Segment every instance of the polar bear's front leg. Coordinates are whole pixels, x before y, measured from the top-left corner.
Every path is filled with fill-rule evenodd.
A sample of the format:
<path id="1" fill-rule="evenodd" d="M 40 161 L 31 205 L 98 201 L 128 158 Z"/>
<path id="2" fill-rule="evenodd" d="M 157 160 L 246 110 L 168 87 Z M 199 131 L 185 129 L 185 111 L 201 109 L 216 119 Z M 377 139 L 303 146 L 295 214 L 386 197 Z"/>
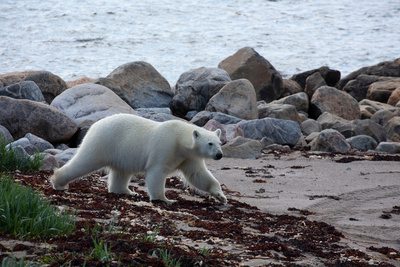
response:
<path id="1" fill-rule="evenodd" d="M 138 194 L 134 192 L 129 189 L 128 186 L 130 182 L 132 175 L 132 174 L 125 173 L 114 169 L 109 170 L 108 181 L 108 191 L 112 193 L 125 194 L 133 195 L 137 195 Z"/>
<path id="2" fill-rule="evenodd" d="M 167 174 L 163 171 L 157 168 L 153 168 L 146 171 L 146 182 L 151 201 L 154 200 L 160 200 L 166 202 L 167 204 L 171 204 L 175 202 L 175 201 L 167 199 L 165 195 L 165 186 L 166 178 Z"/>
<path id="3" fill-rule="evenodd" d="M 222 191 L 220 184 L 217 180 L 212 174 L 206 167 L 204 160 L 186 160 L 179 168 L 182 172 L 189 183 L 196 188 L 205 192 L 207 192 L 215 198 L 220 202 L 226 204 L 228 200 Z"/>

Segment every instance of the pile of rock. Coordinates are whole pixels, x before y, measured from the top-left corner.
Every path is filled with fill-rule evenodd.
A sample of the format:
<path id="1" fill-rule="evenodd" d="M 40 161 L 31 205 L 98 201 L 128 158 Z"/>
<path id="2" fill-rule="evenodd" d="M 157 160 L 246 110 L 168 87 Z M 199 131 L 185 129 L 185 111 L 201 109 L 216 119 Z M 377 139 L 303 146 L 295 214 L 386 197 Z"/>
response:
<path id="1" fill-rule="evenodd" d="M 163 76 L 149 64 L 144 62 L 133 62 L 122 65 L 105 77 L 96 80 L 86 77 L 70 82 L 65 82 L 59 77 L 47 71 L 32 71 L 11 73 L 0 75 L 0 136 L 13 146 L 22 146 L 28 154 L 38 150 L 46 154 L 46 168 L 51 168 L 69 159 L 90 126 L 99 119 L 118 113 L 128 113 L 159 121 L 181 119 L 210 130 L 221 129 L 225 156 L 248 158 L 259 157 L 264 149 L 277 149 L 289 151 L 294 147 L 327 152 L 343 153 L 361 151 L 400 153 L 400 58 L 391 62 L 385 62 L 358 70 L 341 79 L 339 71 L 324 67 L 297 74 L 289 79 L 283 79 L 279 72 L 263 57 L 251 48 L 245 47 L 221 62 L 217 68 L 204 67 L 188 71 L 182 74 L 173 89 Z"/>

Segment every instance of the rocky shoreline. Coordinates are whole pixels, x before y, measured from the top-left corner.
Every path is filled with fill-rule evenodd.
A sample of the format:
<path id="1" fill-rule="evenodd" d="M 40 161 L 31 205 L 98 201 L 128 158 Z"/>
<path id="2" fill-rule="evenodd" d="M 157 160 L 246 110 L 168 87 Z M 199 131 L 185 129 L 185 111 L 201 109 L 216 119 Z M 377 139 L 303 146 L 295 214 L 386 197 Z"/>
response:
<path id="1" fill-rule="evenodd" d="M 290 151 L 294 149 L 340 153 L 366 151 L 374 153 L 400 153 L 400 59 L 362 68 L 341 79 L 339 70 L 323 67 L 294 75 L 289 79 L 283 79 L 279 72 L 262 56 L 252 48 L 246 46 L 222 61 L 217 68 L 204 67 L 187 71 L 181 75 L 175 86 L 171 87 L 167 80 L 147 62 L 133 62 L 122 65 L 105 77 L 96 79 L 84 77 L 75 81 L 65 81 L 53 73 L 46 71 L 14 72 L 0 75 L 0 136 L 25 156 L 40 151 L 46 158 L 42 170 L 51 170 L 63 164 L 71 158 L 90 125 L 101 118 L 118 113 L 128 113 L 159 121 L 178 119 L 187 121 L 210 130 L 221 129 L 223 133 L 221 139 L 226 157 L 243 158 L 259 158 L 264 150 L 279 150 Z"/>

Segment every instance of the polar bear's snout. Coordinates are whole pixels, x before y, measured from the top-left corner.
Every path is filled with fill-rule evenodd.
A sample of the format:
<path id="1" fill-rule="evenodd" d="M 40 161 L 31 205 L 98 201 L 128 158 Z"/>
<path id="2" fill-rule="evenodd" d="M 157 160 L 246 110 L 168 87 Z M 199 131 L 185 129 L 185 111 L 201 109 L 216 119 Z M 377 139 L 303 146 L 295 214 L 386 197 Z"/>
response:
<path id="1" fill-rule="evenodd" d="M 217 153 L 214 157 L 214 160 L 219 160 L 223 157 L 223 153 L 220 151 L 218 152 Z"/>

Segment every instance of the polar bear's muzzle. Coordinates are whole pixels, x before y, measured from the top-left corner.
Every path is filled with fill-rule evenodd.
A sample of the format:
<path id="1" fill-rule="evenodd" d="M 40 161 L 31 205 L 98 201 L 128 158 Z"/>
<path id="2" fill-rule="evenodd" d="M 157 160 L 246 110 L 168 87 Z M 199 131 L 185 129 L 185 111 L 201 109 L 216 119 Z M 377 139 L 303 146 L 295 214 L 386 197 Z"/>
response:
<path id="1" fill-rule="evenodd" d="M 214 157 L 214 160 L 220 160 L 223 156 L 222 152 L 218 152 Z"/>

